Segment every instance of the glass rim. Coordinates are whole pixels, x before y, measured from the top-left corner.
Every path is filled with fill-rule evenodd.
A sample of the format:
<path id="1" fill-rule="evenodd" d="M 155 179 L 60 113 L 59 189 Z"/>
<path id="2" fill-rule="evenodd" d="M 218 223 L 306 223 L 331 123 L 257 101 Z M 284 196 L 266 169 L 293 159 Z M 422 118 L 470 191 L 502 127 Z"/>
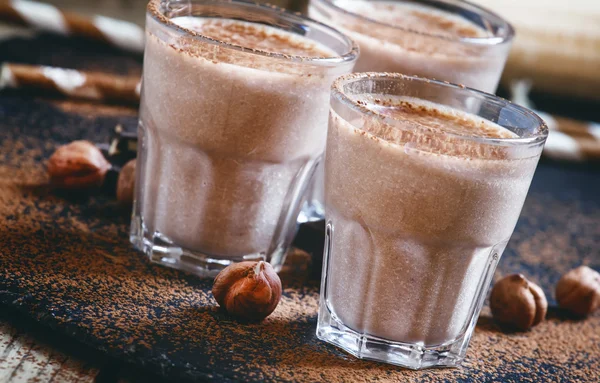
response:
<path id="1" fill-rule="evenodd" d="M 293 62 L 329 66 L 337 64 L 349 63 L 357 60 L 359 53 L 359 48 L 355 41 L 346 35 L 330 26 L 297 13 L 288 12 L 284 9 L 266 4 L 260 4 L 255 2 L 244 0 L 230 0 L 223 2 L 212 0 L 189 0 L 180 4 L 184 5 L 198 3 L 210 3 L 240 6 L 257 9 L 267 12 L 277 20 L 284 18 L 303 24 L 316 25 L 327 31 L 330 35 L 337 35 L 349 47 L 348 51 L 338 56 L 326 57 L 291 55 L 287 54 L 270 52 L 258 49 L 253 49 L 212 38 L 180 26 L 171 21 L 166 15 L 165 0 L 150 0 L 147 6 L 147 12 L 155 21 L 168 28 L 181 34 L 190 36 L 200 41 L 214 45 L 220 46 L 237 51 L 250 54 Z M 278 28 L 275 25 L 270 27 Z"/>
<path id="2" fill-rule="evenodd" d="M 357 19 L 360 21 L 410 33 L 443 40 L 468 44 L 479 45 L 499 45 L 512 41 L 515 35 L 515 31 L 512 25 L 506 20 L 497 14 L 477 4 L 472 3 L 469 1 L 461 0 L 455 4 L 454 2 L 446 0 L 433 0 L 437 3 L 443 3 L 455 5 L 461 9 L 473 9 L 487 21 L 495 21 L 495 24 L 501 25 L 506 32 L 502 35 L 496 35 L 488 37 L 452 37 L 419 31 L 379 21 L 360 14 L 349 11 L 335 4 L 334 0 L 310 0 L 311 2 L 323 4 L 343 14 Z M 394 2 L 403 3 L 411 3 L 404 0 L 394 0 Z M 417 3 L 422 3 L 422 0 L 418 0 Z"/>
<path id="3" fill-rule="evenodd" d="M 544 142 L 548 136 L 549 130 L 545 121 L 530 109 L 514 103 L 501 97 L 472 88 L 444 81 L 397 73 L 369 72 L 362 73 L 351 73 L 338 77 L 331 86 L 331 98 L 337 98 L 346 106 L 370 117 L 380 119 L 385 123 L 393 126 L 397 125 L 395 120 L 377 113 L 358 102 L 350 98 L 343 88 L 346 85 L 353 82 L 371 79 L 386 79 L 396 81 L 414 81 L 423 84 L 445 87 L 459 92 L 472 94 L 485 103 L 499 103 L 510 110 L 519 114 L 531 120 L 533 125 L 538 127 L 532 136 L 511 138 L 494 138 L 447 132 L 442 133 L 456 138 L 487 145 L 506 146 L 516 146 L 535 145 Z M 503 126 L 499 123 L 492 121 L 482 116 L 477 116 L 496 125 Z"/>

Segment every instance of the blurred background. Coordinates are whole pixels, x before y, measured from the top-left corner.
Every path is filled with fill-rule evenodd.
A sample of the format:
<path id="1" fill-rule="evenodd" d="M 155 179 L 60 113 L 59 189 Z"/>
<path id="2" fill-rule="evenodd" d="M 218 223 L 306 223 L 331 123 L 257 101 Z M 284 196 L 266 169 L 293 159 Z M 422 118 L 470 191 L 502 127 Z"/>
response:
<path id="1" fill-rule="evenodd" d="M 517 36 L 503 78 L 505 88 L 513 78 L 527 78 L 532 80 L 533 90 L 560 95 L 579 97 L 584 100 L 597 100 L 600 104 L 600 0 L 588 0 L 550 1 L 544 0 L 471 0 L 476 3 L 491 9 L 511 22 L 517 31 Z M 89 15 L 99 14 L 127 20 L 143 26 L 146 0 L 100 0 L 96 1 L 64 0 L 47 0 L 47 2 L 65 9 Z M 309 0 L 273 0 L 261 1 L 297 11 L 304 11 Z"/>

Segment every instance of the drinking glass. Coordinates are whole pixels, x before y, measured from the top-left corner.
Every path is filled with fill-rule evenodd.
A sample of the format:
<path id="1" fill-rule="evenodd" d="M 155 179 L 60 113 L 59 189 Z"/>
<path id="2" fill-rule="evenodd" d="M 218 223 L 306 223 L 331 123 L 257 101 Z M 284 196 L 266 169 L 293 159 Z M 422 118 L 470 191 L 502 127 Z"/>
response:
<path id="1" fill-rule="evenodd" d="M 548 133 L 544 122 L 531 111 L 490 94 L 451 84 L 412 76 L 380 73 L 357 73 L 340 77 L 333 85 L 325 160 L 326 238 L 317 333 L 318 338 L 342 348 L 356 357 L 380 361 L 415 369 L 438 366 L 458 366 L 463 359 L 497 264 L 515 227 Z M 407 105 L 415 105 L 413 114 L 398 115 Z"/>
<path id="2" fill-rule="evenodd" d="M 491 93 L 495 92 L 507 58 L 514 35 L 514 30 L 508 22 L 495 14 L 479 6 L 458 0 L 311 0 L 309 6 L 309 15 L 336 28 L 354 39 L 361 49 L 361 54 L 354 69 L 355 72 L 393 72 L 436 79 L 463 85 Z M 394 15 L 394 7 L 378 18 L 386 17 L 379 22 L 376 15 L 361 13 L 357 5 L 366 4 L 375 4 L 394 5 L 399 6 L 397 13 L 418 12 L 412 19 L 401 15 Z M 414 19 L 426 22 L 432 29 L 428 31 L 420 30 Z M 476 34 L 467 26 L 472 26 L 484 33 Z"/>
<path id="3" fill-rule="evenodd" d="M 325 143 L 330 85 L 335 78 L 352 70 L 358 51 L 353 41 L 331 28 L 306 18 L 265 5 L 242 1 L 152 1 L 148 5 L 142 92 L 138 133 L 139 137 L 138 170 L 130 240 L 154 262 L 205 276 L 212 276 L 231 263 L 246 260 L 267 260 L 278 270 L 284 262 L 286 251 L 296 231 L 296 219 L 309 181 L 322 157 Z M 218 20 L 217 33 L 223 33 L 223 39 L 206 36 L 185 25 Z M 293 49 L 316 45 L 323 55 L 307 57 L 295 54 Z M 188 16 L 197 18 L 177 22 L 173 19 Z M 267 43 L 275 43 L 277 48 L 265 49 Z M 256 46 L 244 45 L 250 41 Z"/>

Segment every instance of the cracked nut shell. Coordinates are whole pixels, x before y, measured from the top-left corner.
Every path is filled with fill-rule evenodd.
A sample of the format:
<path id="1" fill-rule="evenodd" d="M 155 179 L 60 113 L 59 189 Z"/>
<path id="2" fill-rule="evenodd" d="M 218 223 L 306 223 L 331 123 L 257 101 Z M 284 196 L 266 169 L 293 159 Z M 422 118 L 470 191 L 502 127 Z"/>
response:
<path id="1" fill-rule="evenodd" d="M 136 159 L 130 161 L 120 170 L 117 185 L 116 195 L 117 199 L 122 206 L 128 207 L 132 206 L 134 197 L 135 180 L 136 166 Z"/>
<path id="2" fill-rule="evenodd" d="M 104 180 L 106 173 L 111 167 L 110 163 L 106 160 L 99 149 L 93 143 L 86 141 L 75 141 L 65 145 L 61 146 L 53 153 L 48 162 L 47 169 L 52 185 L 59 188 L 66 189 L 87 189 L 101 186 Z"/>
<path id="3" fill-rule="evenodd" d="M 545 295 L 541 288 L 535 284 L 529 281 L 522 274 L 514 274 L 506 277 L 497 282 L 494 286 L 490 298 L 490 305 L 494 319 L 501 324 L 509 326 L 524 331 L 538 324 L 545 318 L 548 305 Z"/>
<path id="4" fill-rule="evenodd" d="M 215 279 L 212 292 L 219 305 L 232 315 L 251 321 L 261 321 L 274 311 L 280 300 L 282 292 L 281 280 L 270 264 L 263 261 L 247 261 L 233 264 L 222 270 Z"/>
<path id="5" fill-rule="evenodd" d="M 579 316 L 585 316 L 590 314 L 597 310 L 600 306 L 600 273 L 587 266 L 581 266 L 563 275 L 556 287 L 556 298 L 560 307 L 566 309 Z"/>

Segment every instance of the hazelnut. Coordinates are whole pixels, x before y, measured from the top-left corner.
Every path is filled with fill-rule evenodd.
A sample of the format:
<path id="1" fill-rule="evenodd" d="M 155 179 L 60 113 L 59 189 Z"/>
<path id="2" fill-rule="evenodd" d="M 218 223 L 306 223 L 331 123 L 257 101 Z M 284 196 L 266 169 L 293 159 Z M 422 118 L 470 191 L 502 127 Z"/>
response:
<path id="1" fill-rule="evenodd" d="M 490 298 L 490 304 L 492 313 L 495 320 L 501 324 L 507 325 L 518 329 L 524 331 L 540 323 L 545 317 L 548 305 L 545 295 L 541 288 L 535 284 L 529 281 L 522 274 L 513 274 L 502 279 L 495 284 L 492 290 Z"/>
<path id="2" fill-rule="evenodd" d="M 86 141 L 74 141 L 69 144 L 61 146 L 56 150 L 50 158 L 47 166 L 47 170 L 52 184 L 57 187 L 65 189 L 85 189 L 102 186 L 106 173 L 111 167 L 110 163 L 106 160 L 99 149 L 93 143 Z"/>
<path id="3" fill-rule="evenodd" d="M 270 264 L 263 261 L 247 261 L 230 265 L 219 273 L 215 279 L 212 292 L 218 304 L 230 314 L 252 321 L 260 321 L 272 313 L 280 300 L 282 291 L 281 280 Z"/>
<path id="4" fill-rule="evenodd" d="M 600 273 L 586 266 L 581 266 L 564 274 L 559 281 L 556 288 L 556 298 L 560 307 L 568 310 L 580 316 L 585 316 L 591 314 L 600 307 Z"/>
<path id="5" fill-rule="evenodd" d="M 117 199 L 122 205 L 128 207 L 133 204 L 135 183 L 136 161 L 135 159 L 128 161 L 121 170 L 119 174 L 117 185 L 117 189 L 116 193 Z"/>

